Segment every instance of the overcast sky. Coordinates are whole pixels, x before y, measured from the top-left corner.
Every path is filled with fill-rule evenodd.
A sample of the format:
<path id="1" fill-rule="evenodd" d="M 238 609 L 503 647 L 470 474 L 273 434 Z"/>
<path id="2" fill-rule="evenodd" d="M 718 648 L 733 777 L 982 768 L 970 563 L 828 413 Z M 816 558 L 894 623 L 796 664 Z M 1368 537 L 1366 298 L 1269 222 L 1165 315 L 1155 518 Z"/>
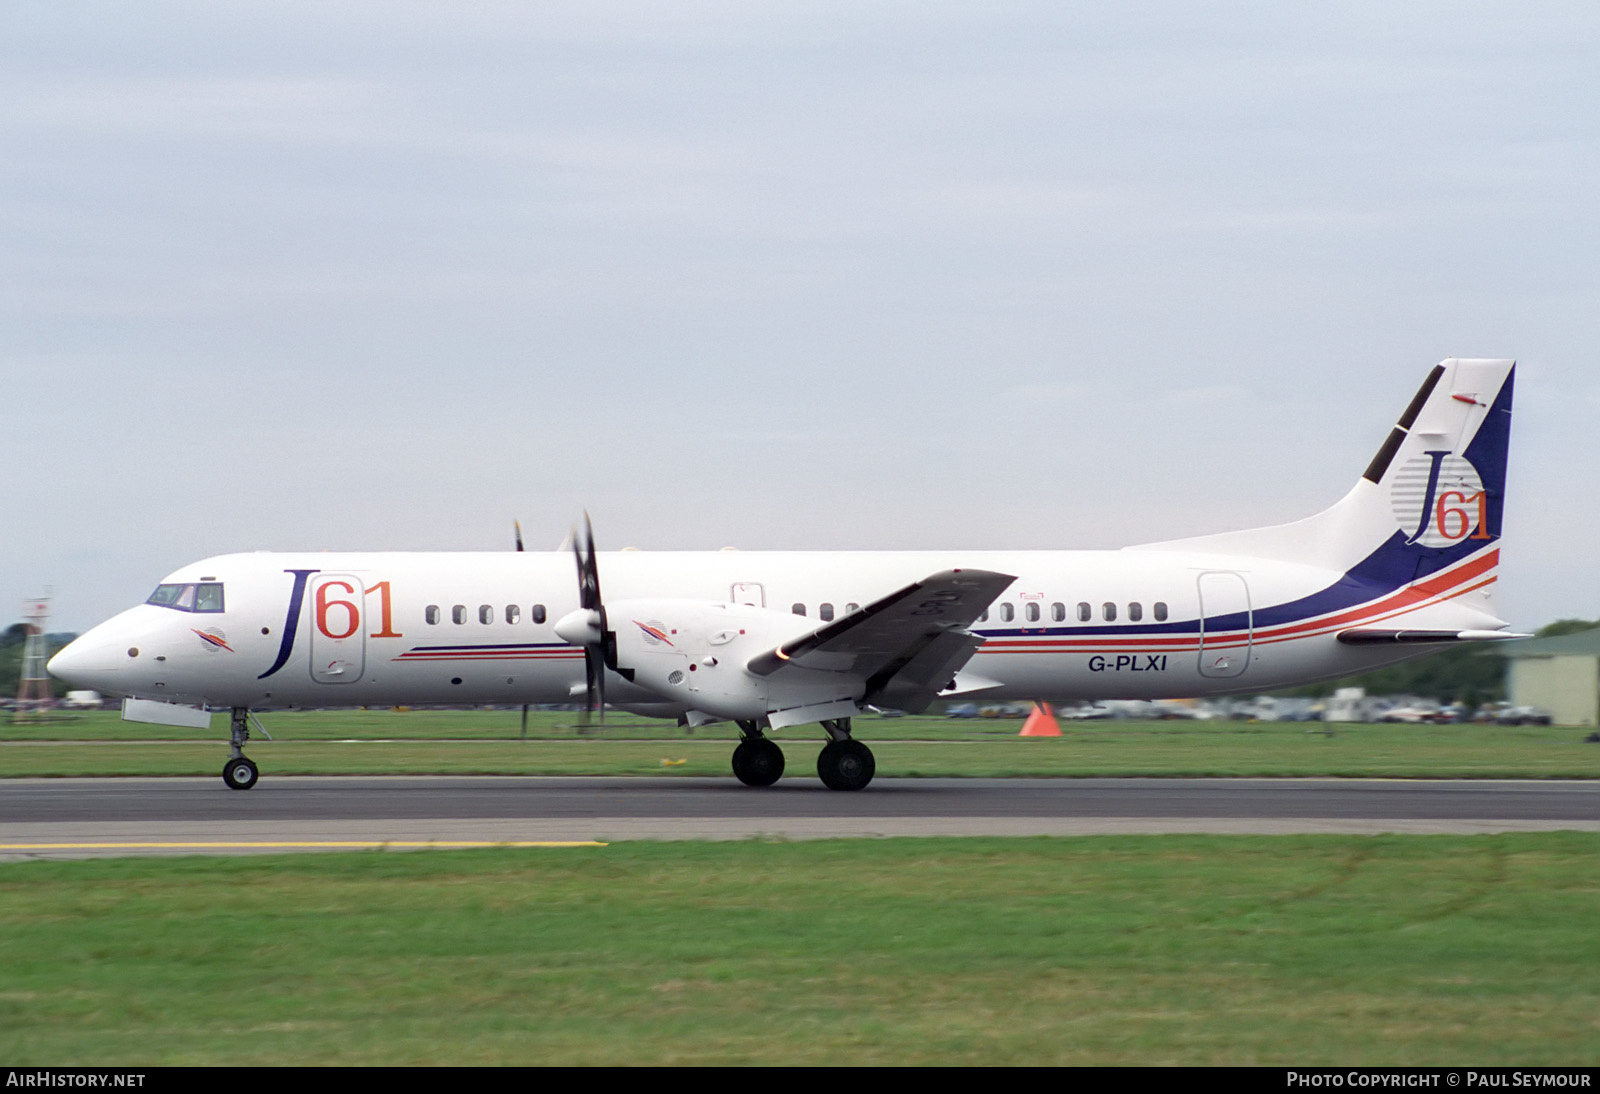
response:
<path id="1" fill-rule="evenodd" d="M 203 556 L 244 549 L 507 549 L 518 518 L 532 547 L 553 547 L 587 507 L 604 548 L 1108 547 L 1298 518 L 1332 503 L 1352 485 L 1430 365 L 1450 355 L 1520 359 L 1500 608 L 1518 628 L 1600 612 L 1596 569 L 1600 318 L 1600 9 L 1591 3 L 743 3 L 13 3 L 0 6 L 0 369 L 12 440 L 1 474 L 0 611 L 53 586 L 53 630 L 80 630 L 143 598 L 166 572 Z"/>

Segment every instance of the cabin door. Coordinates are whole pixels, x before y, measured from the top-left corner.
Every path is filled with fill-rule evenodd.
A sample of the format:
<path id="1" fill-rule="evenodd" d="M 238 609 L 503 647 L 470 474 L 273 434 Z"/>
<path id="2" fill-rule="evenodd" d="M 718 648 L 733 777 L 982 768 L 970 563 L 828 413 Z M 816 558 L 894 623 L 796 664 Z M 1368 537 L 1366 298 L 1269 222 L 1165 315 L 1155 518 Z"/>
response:
<path id="1" fill-rule="evenodd" d="M 1230 678 L 1242 675 L 1249 665 L 1253 638 L 1253 615 L 1247 582 L 1242 574 L 1229 571 L 1211 571 L 1199 574 L 1198 583 L 1201 612 L 1201 634 L 1199 656 L 1199 675 L 1210 678 Z"/>
<path id="2" fill-rule="evenodd" d="M 363 618 L 365 598 L 362 578 L 354 575 L 338 574 L 316 574 L 309 587 L 312 624 L 310 647 L 310 671 L 314 681 L 325 684 L 346 684 L 358 682 L 363 675 L 366 631 Z"/>

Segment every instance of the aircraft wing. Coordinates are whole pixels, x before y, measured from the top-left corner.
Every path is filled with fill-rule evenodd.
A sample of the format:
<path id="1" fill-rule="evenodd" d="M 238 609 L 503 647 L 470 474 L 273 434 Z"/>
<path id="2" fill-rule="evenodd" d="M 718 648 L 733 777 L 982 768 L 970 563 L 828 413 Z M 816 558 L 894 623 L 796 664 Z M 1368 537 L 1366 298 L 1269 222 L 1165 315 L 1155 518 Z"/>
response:
<path id="1" fill-rule="evenodd" d="M 804 670 L 846 674 L 866 681 L 864 700 L 916 712 L 925 709 L 985 640 L 968 630 L 982 612 L 1015 580 L 1014 576 L 976 569 L 956 569 L 934 574 L 749 660 L 748 671 L 761 676 Z"/>

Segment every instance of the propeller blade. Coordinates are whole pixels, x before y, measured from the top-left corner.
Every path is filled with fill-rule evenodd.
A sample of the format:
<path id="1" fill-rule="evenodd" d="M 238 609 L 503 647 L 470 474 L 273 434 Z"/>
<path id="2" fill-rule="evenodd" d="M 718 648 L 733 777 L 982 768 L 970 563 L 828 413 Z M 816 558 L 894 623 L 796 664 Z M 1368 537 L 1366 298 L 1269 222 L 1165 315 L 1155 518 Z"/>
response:
<path id="1" fill-rule="evenodd" d="M 576 529 L 574 529 L 574 551 L 577 558 L 579 573 L 580 606 L 587 609 L 601 609 L 601 598 L 594 537 L 589 515 L 585 512 L 585 528 L 581 544 L 578 539 Z"/>
<path id="2" fill-rule="evenodd" d="M 572 539 L 578 573 L 580 609 L 587 613 L 593 627 L 584 644 L 585 656 L 586 694 L 585 725 L 592 713 L 598 709 L 601 725 L 604 720 L 605 669 L 615 658 L 609 634 L 605 609 L 601 598 L 595 542 L 590 516 L 585 511 L 585 524 L 581 541 L 574 527 Z"/>
<path id="3" fill-rule="evenodd" d="M 605 668 L 602 656 L 598 647 L 590 647 L 585 650 L 587 701 L 584 714 L 585 725 L 598 711 L 598 721 L 603 726 L 605 713 Z"/>

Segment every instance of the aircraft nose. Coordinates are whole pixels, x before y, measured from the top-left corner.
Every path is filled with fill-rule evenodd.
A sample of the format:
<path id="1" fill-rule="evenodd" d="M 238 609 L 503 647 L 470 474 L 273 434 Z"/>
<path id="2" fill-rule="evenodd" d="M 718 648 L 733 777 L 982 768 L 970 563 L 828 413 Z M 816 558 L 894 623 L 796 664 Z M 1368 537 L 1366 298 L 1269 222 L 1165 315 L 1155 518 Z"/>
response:
<path id="1" fill-rule="evenodd" d="M 82 647 L 82 639 L 75 639 L 49 659 L 46 665 L 46 670 L 51 676 L 69 683 L 77 683 L 86 661 Z"/>
<path id="2" fill-rule="evenodd" d="M 129 660 L 128 649 L 113 650 L 91 632 L 71 642 L 48 660 L 46 668 L 50 675 L 65 682 L 99 690 L 108 690 L 122 666 L 115 658 L 118 653 L 124 662 Z"/>

